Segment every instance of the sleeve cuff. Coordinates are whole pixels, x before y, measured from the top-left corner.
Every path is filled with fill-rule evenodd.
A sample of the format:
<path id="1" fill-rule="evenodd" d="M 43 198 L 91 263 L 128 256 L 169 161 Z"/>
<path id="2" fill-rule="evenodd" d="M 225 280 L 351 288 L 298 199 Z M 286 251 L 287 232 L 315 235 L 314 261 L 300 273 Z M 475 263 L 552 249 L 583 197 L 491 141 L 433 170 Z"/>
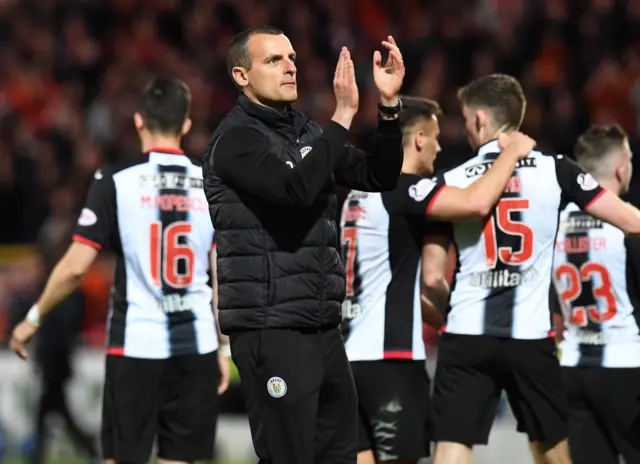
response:
<path id="1" fill-rule="evenodd" d="M 604 188 L 599 192 L 597 193 L 595 197 L 590 200 L 587 204 L 584 209 L 586 210 L 587 209 L 590 207 L 601 198 L 606 191 Z"/>
<path id="2" fill-rule="evenodd" d="M 102 245 L 92 240 L 85 238 L 78 234 L 74 234 L 72 238 L 72 240 L 76 242 L 81 243 L 88 245 L 97 250 L 101 250 L 102 249 Z"/>
<path id="3" fill-rule="evenodd" d="M 445 185 L 440 185 L 434 188 L 437 190 L 433 193 L 433 194 L 427 206 L 426 211 L 426 212 L 427 217 L 430 213 L 433 207 L 438 196 L 441 194 L 445 187 Z"/>
<path id="4" fill-rule="evenodd" d="M 387 120 L 379 118 L 378 121 L 378 125 L 377 132 L 382 135 L 387 136 L 394 136 L 401 137 L 403 133 L 401 132 L 399 118 L 391 120 Z"/>
<path id="5" fill-rule="evenodd" d="M 349 131 L 345 127 L 338 123 L 334 121 L 330 121 L 323 129 L 323 136 L 329 140 L 334 140 L 338 137 L 342 137 L 346 140 Z"/>

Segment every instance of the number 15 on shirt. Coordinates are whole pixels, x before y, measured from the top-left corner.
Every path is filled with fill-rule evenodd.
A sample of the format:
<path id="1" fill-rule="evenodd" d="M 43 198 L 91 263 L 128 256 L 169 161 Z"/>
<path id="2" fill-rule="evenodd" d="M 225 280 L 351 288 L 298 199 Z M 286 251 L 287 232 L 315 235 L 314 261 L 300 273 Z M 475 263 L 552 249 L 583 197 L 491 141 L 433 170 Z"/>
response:
<path id="1" fill-rule="evenodd" d="M 495 268 L 499 261 L 507 265 L 518 265 L 524 263 L 532 257 L 534 244 L 534 231 L 521 221 L 513 219 L 512 215 L 529 210 L 529 200 L 521 198 L 503 198 L 496 206 L 492 214 L 487 218 L 483 230 L 483 237 L 485 246 L 486 264 L 487 268 Z M 513 240 L 508 240 L 509 245 L 505 246 L 501 243 L 508 237 L 519 237 L 519 246 L 512 246 Z"/>

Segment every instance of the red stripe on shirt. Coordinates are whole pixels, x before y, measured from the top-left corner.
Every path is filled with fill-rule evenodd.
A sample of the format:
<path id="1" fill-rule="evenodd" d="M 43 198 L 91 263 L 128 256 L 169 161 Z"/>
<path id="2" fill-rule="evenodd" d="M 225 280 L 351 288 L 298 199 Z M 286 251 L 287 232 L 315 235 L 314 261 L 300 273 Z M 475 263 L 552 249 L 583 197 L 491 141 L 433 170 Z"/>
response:
<path id="1" fill-rule="evenodd" d="M 383 355 L 383 359 L 413 359 L 413 353 L 410 351 L 385 351 Z"/>
<path id="2" fill-rule="evenodd" d="M 106 352 L 107 352 L 108 355 L 119 356 L 124 356 L 124 348 L 122 347 L 109 347 Z"/>
<path id="3" fill-rule="evenodd" d="M 71 240 L 88 245 L 98 250 L 102 250 L 102 246 L 100 244 L 96 242 L 81 236 L 77 234 L 74 234 Z"/>
<path id="4" fill-rule="evenodd" d="M 584 209 L 586 210 L 587 209 L 591 206 L 598 200 L 599 200 L 606 191 L 607 190 L 603 189 L 588 203 Z"/>
<path id="5" fill-rule="evenodd" d="M 444 190 L 445 186 L 440 186 L 439 190 L 433 195 L 426 209 L 426 214 L 429 215 L 432 208 L 437 198 L 442 192 Z"/>

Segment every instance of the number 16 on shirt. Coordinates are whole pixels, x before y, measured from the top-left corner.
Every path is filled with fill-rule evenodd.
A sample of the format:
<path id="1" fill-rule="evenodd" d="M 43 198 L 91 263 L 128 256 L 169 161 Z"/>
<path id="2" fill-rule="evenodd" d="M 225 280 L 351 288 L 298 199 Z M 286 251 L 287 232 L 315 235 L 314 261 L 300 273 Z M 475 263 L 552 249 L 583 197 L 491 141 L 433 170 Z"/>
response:
<path id="1" fill-rule="evenodd" d="M 195 258 L 193 249 L 188 244 L 180 243 L 180 237 L 187 237 L 192 231 L 192 223 L 181 221 L 172 223 L 162 230 L 162 223 L 158 221 L 150 224 L 150 266 L 153 285 L 159 289 L 163 283 L 174 288 L 185 288 L 191 285 L 193 278 L 193 271 Z M 184 263 L 181 270 L 180 262 Z"/>

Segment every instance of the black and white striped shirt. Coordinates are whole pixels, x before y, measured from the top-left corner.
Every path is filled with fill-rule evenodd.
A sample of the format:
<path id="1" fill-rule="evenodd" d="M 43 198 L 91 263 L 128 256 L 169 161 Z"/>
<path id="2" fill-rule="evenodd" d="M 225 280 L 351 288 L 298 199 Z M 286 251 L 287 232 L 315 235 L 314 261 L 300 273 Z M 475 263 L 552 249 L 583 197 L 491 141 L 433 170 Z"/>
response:
<path id="1" fill-rule="evenodd" d="M 564 339 L 561 344 L 561 364 L 565 366 L 623 368 L 640 367 L 640 304 L 638 292 L 640 288 L 640 238 L 626 238 L 622 231 L 611 225 L 589 216 L 572 203 L 560 215 L 560 226 L 555 248 L 552 296 L 551 304 L 562 309 L 565 326 Z"/>
<path id="2" fill-rule="evenodd" d="M 214 234 L 202 185 L 202 170 L 180 151 L 155 148 L 144 162 L 117 169 L 104 169 L 96 172 L 77 225 L 74 240 L 100 249 L 110 247 L 117 255 L 115 282 L 112 290 L 108 327 L 108 354 L 142 358 L 168 358 L 172 356 L 209 353 L 217 349 L 218 341 L 212 306 L 212 289 L 209 283 L 209 256 Z"/>
<path id="3" fill-rule="evenodd" d="M 501 199 L 486 221 L 459 221 L 452 224 L 452 238 L 456 246 L 458 261 L 450 298 L 450 307 L 443 330 L 450 333 L 476 335 L 487 335 L 520 339 L 538 339 L 551 336 L 554 332 L 549 304 L 549 294 L 554 246 L 560 209 L 571 200 L 585 208 L 603 192 L 597 182 L 574 163 L 561 155 L 547 155 L 534 150 L 529 156 L 519 162 Z M 460 166 L 444 173 L 441 179 L 448 185 L 465 188 L 484 174 L 499 155 L 500 149 L 497 141 L 492 141 L 478 148 L 473 158 Z"/>
<path id="4" fill-rule="evenodd" d="M 343 306 L 343 318 L 342 329 L 349 361 L 359 361 L 389 359 L 426 359 L 422 335 L 421 305 L 420 301 L 421 253 L 424 235 L 426 231 L 428 209 L 442 187 L 431 180 L 412 174 L 401 174 L 396 188 L 390 192 L 376 193 L 351 191 L 343 206 L 341 222 L 341 238 L 346 272 L 347 296 Z"/>

